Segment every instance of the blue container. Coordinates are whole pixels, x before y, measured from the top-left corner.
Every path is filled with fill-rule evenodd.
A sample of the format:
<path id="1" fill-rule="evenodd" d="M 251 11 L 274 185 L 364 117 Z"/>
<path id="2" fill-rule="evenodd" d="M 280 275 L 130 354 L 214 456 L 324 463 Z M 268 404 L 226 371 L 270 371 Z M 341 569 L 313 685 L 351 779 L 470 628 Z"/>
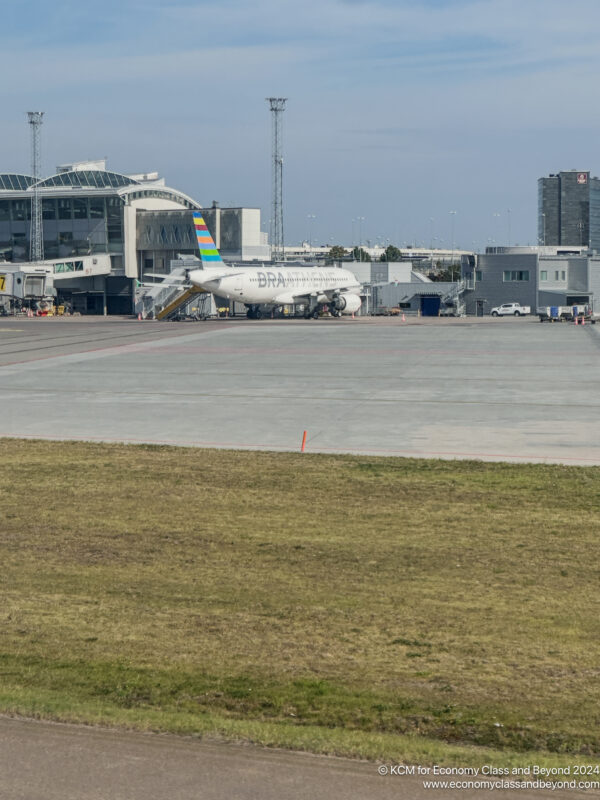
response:
<path id="1" fill-rule="evenodd" d="M 553 318 L 558 318 L 558 306 L 551 306 L 550 309 L 550 316 Z"/>

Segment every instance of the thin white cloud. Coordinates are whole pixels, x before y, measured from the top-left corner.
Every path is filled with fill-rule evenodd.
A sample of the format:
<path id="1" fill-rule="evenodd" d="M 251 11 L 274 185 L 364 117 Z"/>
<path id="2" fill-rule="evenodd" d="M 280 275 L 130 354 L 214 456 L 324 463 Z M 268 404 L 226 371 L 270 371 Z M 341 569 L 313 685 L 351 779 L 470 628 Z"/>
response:
<path id="1" fill-rule="evenodd" d="M 404 202 L 387 185 L 394 174 L 437 188 L 423 193 L 423 219 L 432 195 L 451 208 L 456 175 L 478 163 L 477 173 L 467 183 L 472 196 L 478 195 L 477 180 L 488 167 L 495 176 L 494 186 L 529 187 L 534 202 L 536 173 L 559 169 L 590 160 L 595 149 L 577 134 L 598 124 L 600 114 L 593 105 L 600 63 L 596 40 L 600 11 L 597 0 L 498 0 L 367 0 L 263 0 L 177 1 L 171 4 L 150 0 L 105 0 L 100 11 L 95 3 L 56 0 L 51 4 L 38 2 L 37 25 L 26 18 L 30 3 L 12 4 L 11 31 L 0 53 L 0 71 L 12 77 L 0 84 L 4 128 L 12 139 L 6 155 L 27 149 L 25 124 L 18 147 L 11 132 L 21 130 L 21 115 L 29 106 L 47 110 L 47 157 L 59 160 L 105 154 L 123 169 L 157 166 L 189 193 L 241 196 L 251 205 L 253 193 L 268 199 L 268 111 L 263 97 L 280 93 L 290 98 L 285 116 L 286 186 L 296 187 L 289 202 L 298 207 L 316 202 L 309 197 L 325 174 L 333 186 L 345 187 L 335 201 L 343 207 L 354 186 L 387 206 Z M 211 154 L 210 165 L 191 163 L 198 139 Z M 264 187 L 258 188 L 257 170 L 248 168 L 248 153 L 253 163 L 265 159 Z M 419 205 L 421 183 L 408 189 L 406 207 Z M 519 207 L 514 198 L 493 205 Z M 59 144 L 49 138 L 62 127 Z"/>

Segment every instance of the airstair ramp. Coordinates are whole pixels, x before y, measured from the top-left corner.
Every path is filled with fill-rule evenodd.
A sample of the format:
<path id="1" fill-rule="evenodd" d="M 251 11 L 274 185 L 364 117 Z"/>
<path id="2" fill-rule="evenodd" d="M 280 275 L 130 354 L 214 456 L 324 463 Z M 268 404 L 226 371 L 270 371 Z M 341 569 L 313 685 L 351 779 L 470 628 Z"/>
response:
<path id="1" fill-rule="evenodd" d="M 177 269 L 166 275 L 160 282 L 156 281 L 150 284 L 145 284 L 136 290 L 136 303 L 135 308 L 136 314 L 141 313 L 144 317 L 144 312 L 148 312 L 154 308 L 154 306 L 171 297 L 181 290 L 181 287 L 176 285 L 178 281 L 182 283 L 185 279 L 185 269 Z"/>
<path id="2" fill-rule="evenodd" d="M 465 279 L 457 281 L 452 287 L 442 298 L 442 302 L 447 306 L 454 306 L 456 315 L 461 316 L 465 316 L 465 305 L 463 297 L 464 291 L 467 289 Z"/>
<path id="3" fill-rule="evenodd" d="M 135 314 L 144 318 L 166 319 L 173 315 L 196 294 L 205 292 L 198 287 L 190 287 L 187 281 L 187 272 L 185 268 L 177 268 L 165 275 L 163 280 L 154 284 L 146 285 L 136 294 Z"/>
<path id="4" fill-rule="evenodd" d="M 188 303 L 193 296 L 199 294 L 206 294 L 206 291 L 196 286 L 190 286 L 192 287 L 187 287 L 171 301 L 171 302 L 156 313 L 156 319 L 160 320 L 167 319 L 176 314 L 181 307 Z"/>

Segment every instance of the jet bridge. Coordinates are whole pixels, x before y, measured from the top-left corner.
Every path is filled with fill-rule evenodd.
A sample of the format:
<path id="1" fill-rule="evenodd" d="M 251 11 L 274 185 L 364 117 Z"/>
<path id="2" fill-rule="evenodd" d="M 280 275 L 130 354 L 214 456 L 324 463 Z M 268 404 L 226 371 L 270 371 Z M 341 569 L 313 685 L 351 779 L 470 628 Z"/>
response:
<path id="1" fill-rule="evenodd" d="M 5 314 L 25 308 L 35 308 L 40 301 L 53 305 L 60 296 L 70 298 L 76 294 L 86 297 L 88 293 L 106 295 L 106 280 L 111 274 L 111 259 L 109 254 L 99 253 L 82 256 L 53 259 L 45 259 L 39 262 L 8 262 L 0 263 L 0 307 Z"/>
<path id="2" fill-rule="evenodd" d="M 29 268 L 15 269 L 13 264 L 0 265 L 0 307 L 3 313 L 9 313 L 16 309 L 33 306 L 38 302 L 45 300 L 52 302 L 56 293 L 53 287 L 52 277 L 45 268 L 33 269 Z"/>

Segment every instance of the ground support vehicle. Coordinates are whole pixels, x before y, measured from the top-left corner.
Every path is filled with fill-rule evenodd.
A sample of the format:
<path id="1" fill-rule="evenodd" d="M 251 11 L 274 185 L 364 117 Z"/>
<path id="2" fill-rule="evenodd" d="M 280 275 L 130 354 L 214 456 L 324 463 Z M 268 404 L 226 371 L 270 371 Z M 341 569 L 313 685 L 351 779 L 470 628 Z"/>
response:
<path id="1" fill-rule="evenodd" d="M 595 318 L 589 305 L 575 305 L 573 306 L 554 306 L 538 307 L 536 312 L 539 318 L 540 322 L 565 322 L 563 321 L 573 322 L 577 320 L 579 322 L 583 321 L 595 324 Z"/>

